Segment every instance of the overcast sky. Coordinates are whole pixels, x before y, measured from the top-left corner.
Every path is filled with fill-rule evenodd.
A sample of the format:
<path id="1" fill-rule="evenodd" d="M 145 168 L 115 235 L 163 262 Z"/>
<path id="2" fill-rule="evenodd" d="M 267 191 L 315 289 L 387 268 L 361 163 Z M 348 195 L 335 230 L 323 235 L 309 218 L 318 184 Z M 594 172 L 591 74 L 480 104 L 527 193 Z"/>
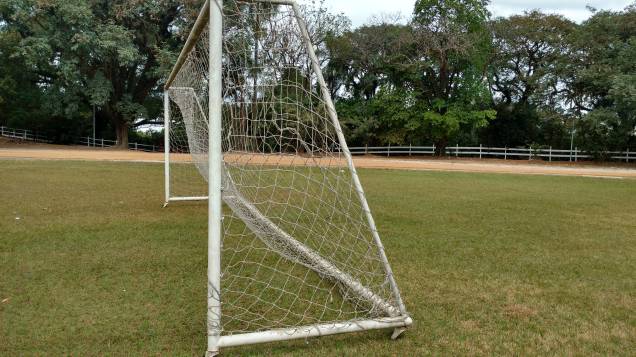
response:
<path id="1" fill-rule="evenodd" d="M 633 0 L 491 0 L 490 10 L 494 16 L 507 16 L 516 13 L 521 13 L 525 10 L 536 9 L 537 8 L 549 13 L 559 13 L 575 21 L 579 22 L 584 20 L 590 16 L 590 12 L 586 8 L 586 4 L 598 9 L 622 10 L 635 1 Z M 354 26 L 358 26 L 365 23 L 373 15 L 381 13 L 389 13 L 400 12 L 406 16 L 408 16 L 412 13 L 415 0 L 326 0 L 327 6 L 334 12 L 344 12 L 352 21 Z"/>

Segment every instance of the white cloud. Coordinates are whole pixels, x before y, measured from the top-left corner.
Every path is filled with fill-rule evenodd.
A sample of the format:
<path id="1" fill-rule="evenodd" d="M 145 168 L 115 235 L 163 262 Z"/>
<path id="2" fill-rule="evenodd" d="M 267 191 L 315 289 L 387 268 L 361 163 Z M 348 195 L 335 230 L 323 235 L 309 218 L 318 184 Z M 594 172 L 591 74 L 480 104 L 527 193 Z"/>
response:
<path id="1" fill-rule="evenodd" d="M 494 0 L 491 5 L 490 9 L 494 16 L 507 16 L 528 10 L 539 9 L 547 13 L 553 13 L 560 14 L 572 20 L 579 22 L 583 21 L 591 16 L 590 10 L 585 9 L 588 5 L 599 10 L 603 9 L 610 10 L 622 10 L 633 2 L 626 0 L 561 0 L 557 1 L 553 0 L 536 0 L 532 1 L 524 0 Z"/>
<path id="2" fill-rule="evenodd" d="M 621 10 L 633 3 L 633 0 L 492 0 L 489 8 L 494 16 L 507 16 L 517 13 L 521 13 L 525 10 L 540 9 L 545 12 L 561 14 L 575 21 L 582 21 L 590 16 L 590 12 L 586 9 L 587 5 L 600 9 Z M 415 1 L 414 0 L 326 0 L 327 6 L 334 12 L 343 12 L 352 20 L 354 27 L 366 23 L 371 16 L 383 13 L 392 13 L 399 12 L 408 18 L 412 13 Z"/>
<path id="3" fill-rule="evenodd" d="M 371 16 L 383 13 L 391 13 L 400 12 L 406 16 L 410 16 L 413 10 L 415 0 L 393 0 L 389 1 L 369 0 L 326 0 L 327 6 L 333 11 L 338 13 L 342 12 L 350 18 L 354 26 L 358 26 L 364 24 Z"/>

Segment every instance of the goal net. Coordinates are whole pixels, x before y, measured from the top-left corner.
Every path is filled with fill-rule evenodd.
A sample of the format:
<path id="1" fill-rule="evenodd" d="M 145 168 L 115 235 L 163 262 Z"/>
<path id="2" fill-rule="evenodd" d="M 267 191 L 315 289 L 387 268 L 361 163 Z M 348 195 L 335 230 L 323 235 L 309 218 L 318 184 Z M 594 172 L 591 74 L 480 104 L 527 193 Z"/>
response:
<path id="1" fill-rule="evenodd" d="M 222 197 L 222 210 L 217 218 L 212 205 L 210 224 L 211 265 L 220 264 L 217 269 L 209 269 L 208 351 L 213 354 L 223 347 L 382 328 L 402 329 L 411 323 L 400 296 L 339 124 L 299 8 L 293 1 L 231 1 L 206 3 L 166 86 L 165 96 L 167 151 L 166 171 L 167 201 L 208 198 Z M 220 133 L 213 132 L 215 116 L 210 113 L 218 113 Z M 219 150 L 219 171 L 213 167 L 215 150 Z M 215 30 L 215 19 L 222 19 L 222 35 Z M 221 186 L 217 193 L 213 185 L 214 177 L 220 177 Z M 214 85 L 221 87 L 219 98 L 215 98 Z M 217 224 L 220 234 L 218 243 L 213 233 Z M 220 148 L 208 145 L 220 140 Z M 218 109 L 209 103 L 221 103 Z"/>

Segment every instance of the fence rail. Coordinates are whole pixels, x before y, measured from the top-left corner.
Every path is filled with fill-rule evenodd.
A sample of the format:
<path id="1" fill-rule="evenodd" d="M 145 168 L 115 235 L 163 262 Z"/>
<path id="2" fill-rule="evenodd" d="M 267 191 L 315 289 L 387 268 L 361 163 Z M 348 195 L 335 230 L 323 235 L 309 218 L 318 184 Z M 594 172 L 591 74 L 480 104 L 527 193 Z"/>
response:
<path id="1" fill-rule="evenodd" d="M 498 158 L 506 160 L 511 159 L 523 159 L 528 160 L 537 159 L 541 159 L 549 161 L 576 161 L 592 159 L 592 155 L 577 148 L 573 150 L 568 150 L 548 148 L 503 148 L 479 146 L 463 147 L 457 145 L 455 146 L 448 146 L 445 151 L 447 156 L 458 157 Z M 435 146 L 366 146 L 364 147 L 350 147 L 351 155 L 365 155 L 402 156 L 425 155 L 433 155 L 435 152 Z M 636 152 L 632 150 L 628 149 L 623 152 L 618 152 L 614 151 L 605 153 L 609 159 L 627 162 L 636 162 Z"/>
<path id="2" fill-rule="evenodd" d="M 541 159 L 549 161 L 571 161 L 588 160 L 594 158 L 590 154 L 578 149 L 570 150 L 547 148 L 505 148 L 478 146 L 470 146 L 464 147 L 456 145 L 446 147 L 446 155 L 453 157 L 467 157 L 511 159 Z M 409 156 L 417 155 L 434 155 L 436 146 L 366 146 L 364 147 L 350 147 L 351 155 L 358 155 Z M 38 142 L 50 142 L 46 136 L 31 130 L 19 129 L 0 126 L 0 136 L 14 139 Z M 86 137 L 81 137 L 78 142 L 82 146 L 106 148 L 118 145 L 117 141 L 100 138 Z M 636 150 L 627 149 L 626 151 L 614 151 L 604 153 L 608 159 L 626 162 L 636 162 Z M 164 147 L 137 143 L 129 143 L 129 149 L 134 151 L 155 152 L 162 152 Z"/>
<path id="3" fill-rule="evenodd" d="M 42 143 L 50 142 L 46 136 L 31 130 L 11 128 L 3 126 L 0 126 L 0 136 L 19 140 L 37 142 L 44 142 Z"/>
<path id="4" fill-rule="evenodd" d="M 101 138 L 85 137 L 81 137 L 78 142 L 80 145 L 84 145 L 89 147 L 93 147 L 106 148 L 116 146 L 118 142 L 115 140 L 110 140 Z M 150 145 L 138 143 L 129 143 L 128 148 L 135 151 L 154 152 L 159 152 L 163 151 L 163 147 L 155 145 Z"/>

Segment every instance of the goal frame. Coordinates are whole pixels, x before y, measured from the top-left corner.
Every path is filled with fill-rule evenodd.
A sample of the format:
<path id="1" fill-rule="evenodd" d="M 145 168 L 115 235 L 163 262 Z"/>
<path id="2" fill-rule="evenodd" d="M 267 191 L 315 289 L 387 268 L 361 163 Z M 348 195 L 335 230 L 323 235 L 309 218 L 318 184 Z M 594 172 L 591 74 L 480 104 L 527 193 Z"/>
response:
<path id="1" fill-rule="evenodd" d="M 403 302 L 386 255 L 342 130 L 335 108 L 299 6 L 295 0 L 243 0 L 244 2 L 276 4 L 290 6 L 302 36 L 302 42 L 307 52 L 331 121 L 335 129 L 338 140 L 366 219 L 386 273 L 386 277 L 395 298 L 394 310 L 391 317 L 309 325 L 222 336 L 221 331 L 221 274 L 222 208 L 223 196 L 222 187 L 223 173 L 222 134 L 222 100 L 223 12 L 223 0 L 207 0 L 201 10 L 176 63 L 164 87 L 165 155 L 165 206 L 171 202 L 188 201 L 208 201 L 208 244 L 207 347 L 206 356 L 217 356 L 221 348 L 330 335 L 351 332 L 380 329 L 393 329 L 392 339 L 397 338 L 412 322 Z M 208 196 L 192 197 L 171 197 L 170 177 L 170 100 L 168 92 L 172 84 L 205 27 L 209 25 L 209 66 L 208 161 Z M 368 300 L 375 301 L 376 296 L 359 283 L 335 268 L 335 280 L 347 285 L 353 290 Z M 310 259 L 322 263 L 319 258 L 313 257 L 311 251 L 303 253 L 304 246 L 300 242 L 297 250 Z M 287 239 L 282 231 L 282 239 Z"/>
<path id="2" fill-rule="evenodd" d="M 170 203 L 177 202 L 188 202 L 207 201 L 209 197 L 207 196 L 174 196 L 171 189 L 171 144 L 170 140 L 171 130 L 170 99 L 166 89 L 163 96 L 164 106 L 164 191 L 165 199 L 163 207 L 166 208 Z"/>

